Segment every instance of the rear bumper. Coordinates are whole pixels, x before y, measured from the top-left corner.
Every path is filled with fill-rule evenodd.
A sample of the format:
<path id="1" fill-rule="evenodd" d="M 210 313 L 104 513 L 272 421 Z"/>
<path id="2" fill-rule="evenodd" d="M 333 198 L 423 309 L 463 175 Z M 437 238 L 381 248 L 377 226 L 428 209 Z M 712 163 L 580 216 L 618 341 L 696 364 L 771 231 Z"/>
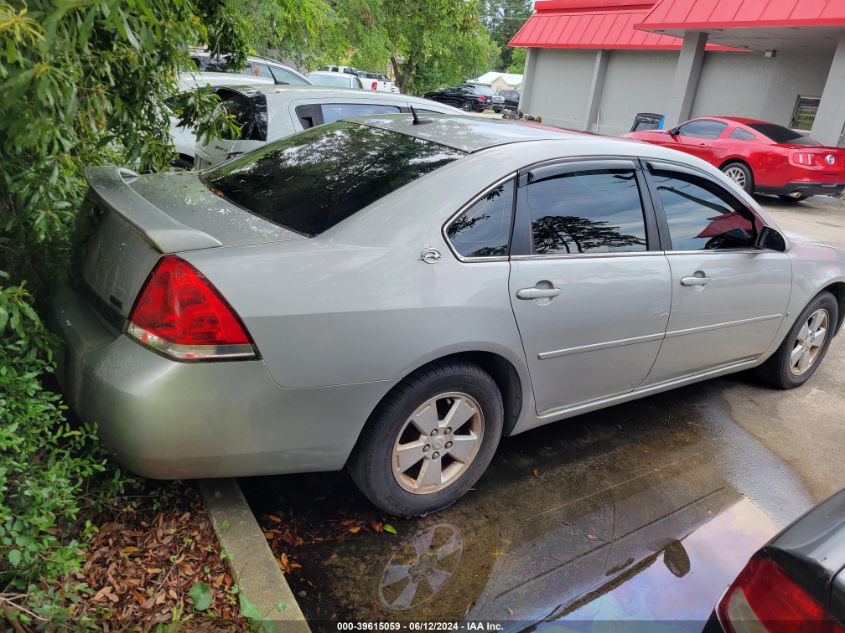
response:
<path id="1" fill-rule="evenodd" d="M 837 196 L 841 194 L 845 188 L 845 182 L 822 182 L 794 181 L 789 182 L 782 186 L 759 186 L 755 189 L 761 193 L 780 195 L 788 195 L 795 192 L 800 192 L 803 196 L 824 195 L 830 195 Z"/>
<path id="2" fill-rule="evenodd" d="M 160 479 L 225 477 L 335 470 L 343 467 L 370 412 L 391 385 L 386 382 L 292 390 L 277 386 L 261 360 L 194 363 L 175 362 L 155 353 L 123 335 L 112 332 L 77 292 L 65 287 L 58 292 L 53 303 L 52 322 L 66 343 L 57 374 L 69 404 L 81 419 L 98 423 L 99 437 L 116 461 L 137 474 Z"/>

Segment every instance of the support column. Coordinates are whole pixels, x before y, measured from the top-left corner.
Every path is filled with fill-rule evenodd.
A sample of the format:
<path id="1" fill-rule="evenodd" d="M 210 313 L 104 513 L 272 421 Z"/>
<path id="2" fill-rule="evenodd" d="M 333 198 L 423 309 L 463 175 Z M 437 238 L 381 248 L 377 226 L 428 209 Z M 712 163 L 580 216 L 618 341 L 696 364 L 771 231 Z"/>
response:
<path id="1" fill-rule="evenodd" d="M 843 136 L 843 129 L 845 129 L 845 34 L 839 40 L 822 94 L 818 110 L 812 127 L 811 136 L 826 145 L 835 146 L 845 146 Z"/>
<path id="2" fill-rule="evenodd" d="M 518 106 L 518 110 L 527 113 L 531 113 L 530 93 L 533 88 L 533 83 L 535 75 L 536 61 L 538 52 L 533 48 L 529 47 L 526 52 L 526 59 L 523 76 L 523 80 L 520 101 Z"/>
<path id="3" fill-rule="evenodd" d="M 665 126 L 668 129 L 675 126 L 689 118 L 699 83 L 704 57 L 707 40 L 707 33 L 689 32 L 684 35 L 683 43 L 677 63 L 673 82 L 665 115 L 666 119 Z"/>
<path id="4" fill-rule="evenodd" d="M 587 103 L 585 113 L 583 130 L 590 132 L 598 132 L 598 116 L 605 80 L 606 71 L 609 59 L 610 51 L 601 49 L 596 51 L 596 55 L 590 88 L 588 94 Z"/>

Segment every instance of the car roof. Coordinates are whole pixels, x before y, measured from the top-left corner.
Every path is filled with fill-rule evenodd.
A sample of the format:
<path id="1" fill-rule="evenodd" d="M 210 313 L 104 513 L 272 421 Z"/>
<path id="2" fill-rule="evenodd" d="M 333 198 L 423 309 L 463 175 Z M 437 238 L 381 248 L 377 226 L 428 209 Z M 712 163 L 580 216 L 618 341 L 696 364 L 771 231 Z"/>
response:
<path id="1" fill-rule="evenodd" d="M 471 153 L 477 152 L 488 148 L 513 143 L 543 140 L 571 140 L 595 138 L 591 135 L 525 122 L 501 120 L 468 115 L 436 114 L 425 113 L 420 119 L 425 123 L 415 125 L 413 116 L 408 114 L 382 115 L 349 118 L 350 121 L 399 133 Z"/>
<path id="2" fill-rule="evenodd" d="M 338 76 L 346 78 L 355 77 L 355 75 L 348 73 L 320 70 L 322 71 L 313 71 L 307 75 L 319 75 Z"/>
<path id="3" fill-rule="evenodd" d="M 689 120 L 699 120 L 704 119 L 715 120 L 730 123 L 737 123 L 745 125 L 752 124 L 771 124 L 771 123 L 757 119 L 743 117 L 727 116 L 701 116 Z"/>
<path id="4" fill-rule="evenodd" d="M 253 86 L 257 84 L 274 87 L 275 83 L 270 78 L 259 77 L 235 73 L 217 72 L 184 72 L 179 74 L 178 81 L 180 89 L 185 90 L 190 90 L 200 86 L 224 87 Z"/>

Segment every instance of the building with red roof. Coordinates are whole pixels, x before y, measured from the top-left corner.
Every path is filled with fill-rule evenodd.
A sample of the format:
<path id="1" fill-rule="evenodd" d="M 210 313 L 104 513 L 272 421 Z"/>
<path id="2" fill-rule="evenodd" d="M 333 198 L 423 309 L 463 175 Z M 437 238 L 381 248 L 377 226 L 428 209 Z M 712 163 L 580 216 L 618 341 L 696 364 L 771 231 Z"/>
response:
<path id="1" fill-rule="evenodd" d="M 822 142 L 842 146 L 845 127 L 845 0 L 535 0 L 535 11 L 514 37 L 509 45 L 528 48 L 521 110 L 558 126 L 607 134 L 629 132 L 637 113 L 655 113 L 669 127 L 690 117 L 705 115 L 730 115 L 757 118 L 808 131 Z"/>

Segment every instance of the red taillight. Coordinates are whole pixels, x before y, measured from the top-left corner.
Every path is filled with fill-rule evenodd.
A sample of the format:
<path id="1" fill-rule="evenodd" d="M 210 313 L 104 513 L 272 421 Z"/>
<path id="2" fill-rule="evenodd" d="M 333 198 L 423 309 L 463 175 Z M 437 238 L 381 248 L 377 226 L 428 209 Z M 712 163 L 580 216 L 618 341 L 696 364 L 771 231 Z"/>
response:
<path id="1" fill-rule="evenodd" d="M 373 81 L 371 84 L 371 90 L 376 91 L 378 87 L 378 85 L 377 81 Z"/>
<path id="2" fill-rule="evenodd" d="M 171 357 L 182 360 L 253 358 L 256 354 L 248 333 L 238 317 L 222 296 L 202 274 L 187 262 L 176 256 L 169 255 L 161 258 L 147 279 L 129 316 L 128 334 L 139 341 Z"/>
<path id="3" fill-rule="evenodd" d="M 479 100 L 482 101 L 486 101 L 487 99 L 487 97 L 485 96 L 479 96 Z"/>
<path id="4" fill-rule="evenodd" d="M 799 630 L 803 633 L 845 633 L 845 628 L 836 623 L 820 604 L 791 578 L 784 569 L 770 559 L 754 558 L 746 566 L 722 598 L 717 608 L 720 621 L 729 633 L 755 633 L 763 631 L 770 633 L 793 633 Z"/>
<path id="5" fill-rule="evenodd" d="M 821 165 L 824 160 L 824 157 L 818 154 L 807 152 L 802 152 L 793 152 L 790 156 L 790 161 L 793 165 L 800 166 L 811 167 Z"/>

